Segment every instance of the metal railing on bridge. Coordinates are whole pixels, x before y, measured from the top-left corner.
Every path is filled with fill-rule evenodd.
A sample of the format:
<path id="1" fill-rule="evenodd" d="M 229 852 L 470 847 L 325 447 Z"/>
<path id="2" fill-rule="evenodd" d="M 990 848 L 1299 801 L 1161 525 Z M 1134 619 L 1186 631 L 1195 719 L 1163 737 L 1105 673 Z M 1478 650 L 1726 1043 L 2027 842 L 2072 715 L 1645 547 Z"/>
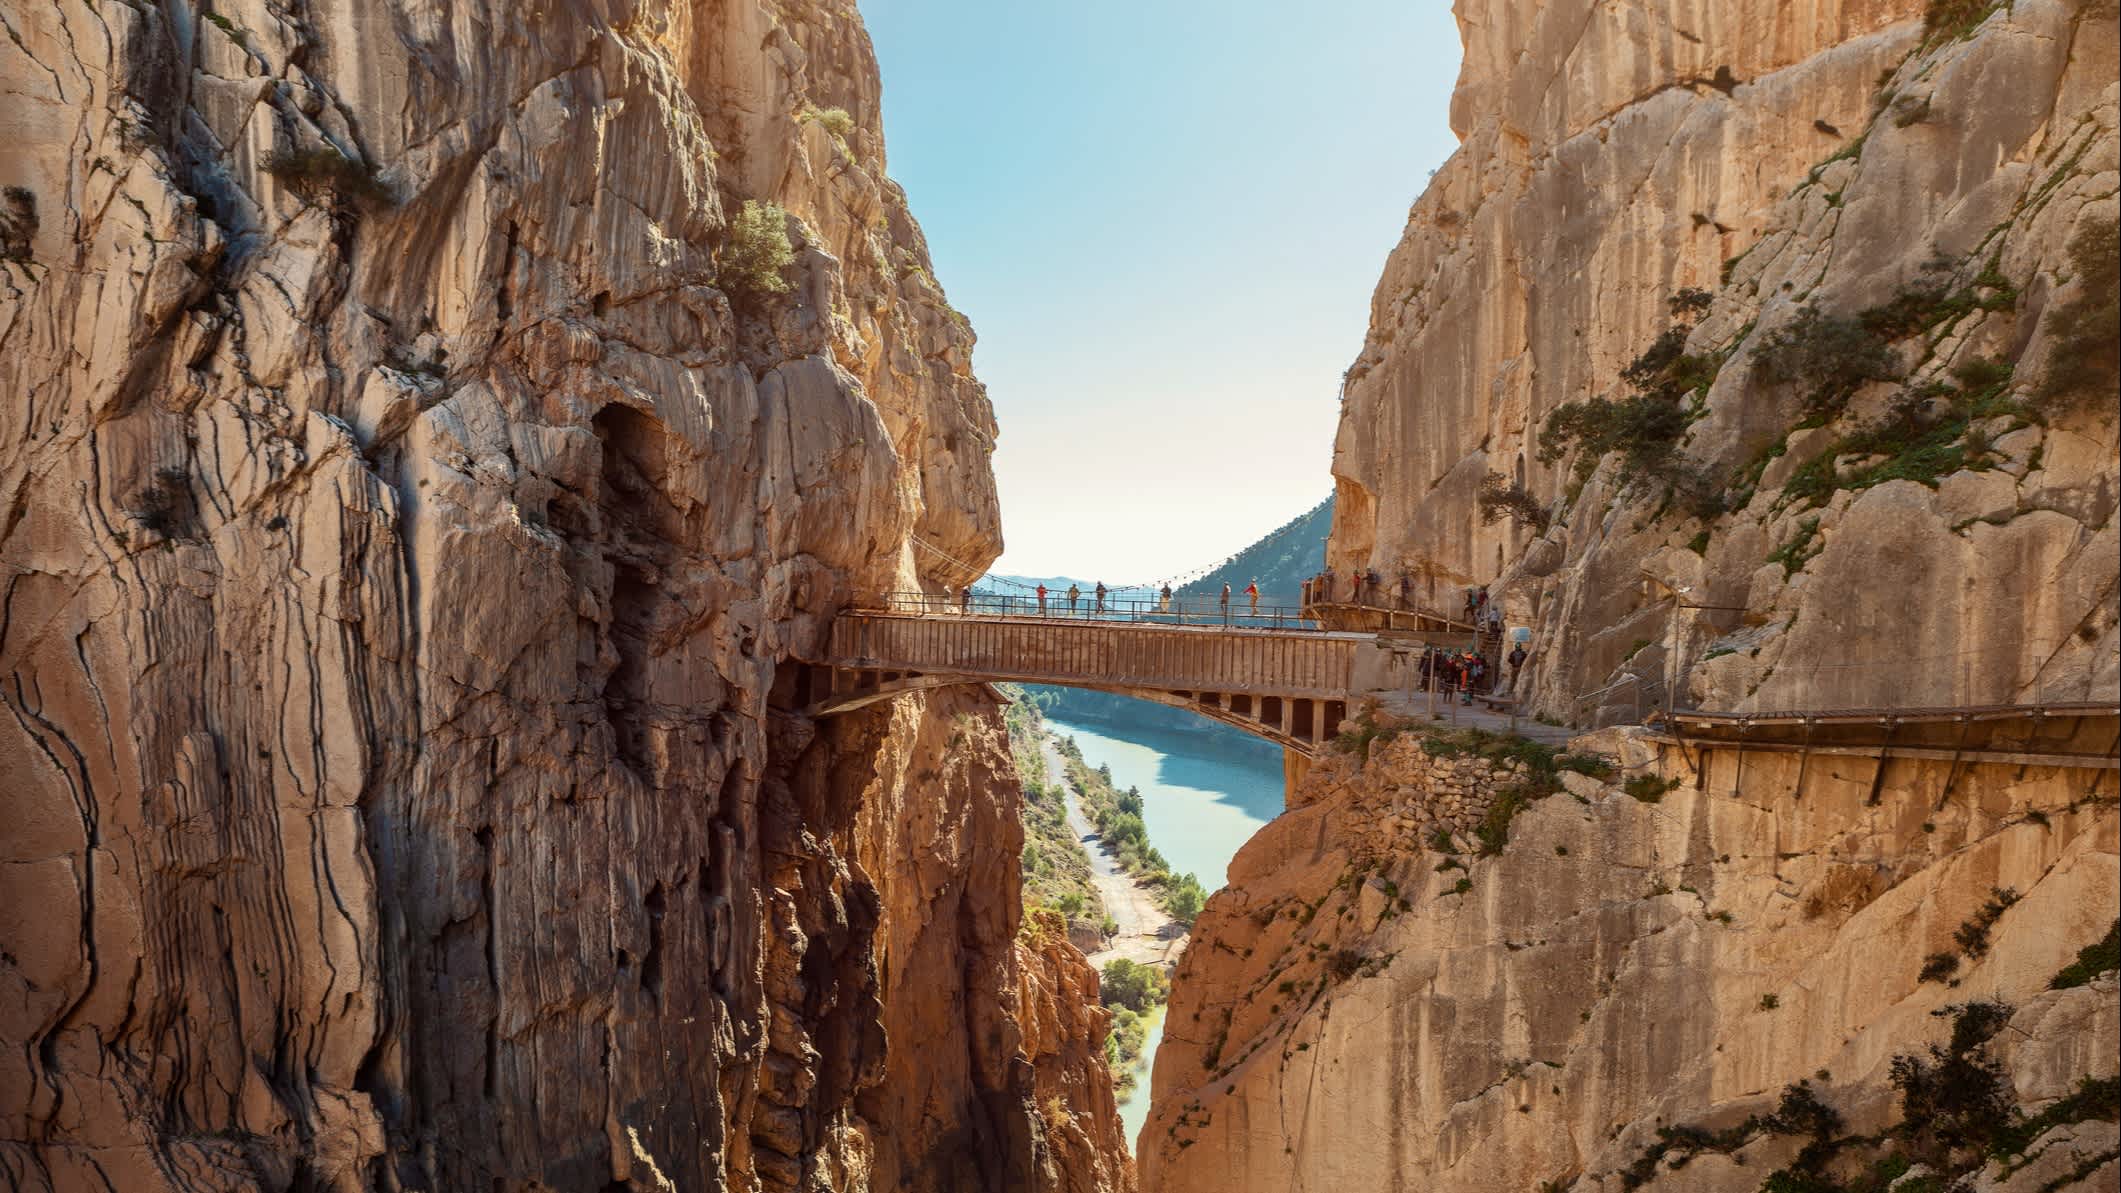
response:
<path id="1" fill-rule="evenodd" d="M 1306 631 L 1323 631 L 1321 623 L 1298 607 L 1255 603 L 1236 593 L 1226 605 L 1218 598 L 1121 597 L 1111 593 L 1101 598 L 1092 591 L 1081 591 L 1072 601 L 1065 591 L 1049 591 L 1043 600 L 1033 593 L 966 590 L 955 595 L 910 591 L 884 593 L 874 607 L 864 606 L 860 611 L 897 613 L 924 616 L 964 616 L 1154 624 L 1168 626 L 1205 626 Z"/>

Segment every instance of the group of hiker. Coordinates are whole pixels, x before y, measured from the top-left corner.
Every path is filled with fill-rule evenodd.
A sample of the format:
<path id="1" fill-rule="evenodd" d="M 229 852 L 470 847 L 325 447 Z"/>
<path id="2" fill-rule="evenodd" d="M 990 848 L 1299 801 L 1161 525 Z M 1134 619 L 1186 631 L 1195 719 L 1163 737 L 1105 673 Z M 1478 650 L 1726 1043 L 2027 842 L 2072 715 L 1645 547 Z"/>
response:
<path id="1" fill-rule="evenodd" d="M 1431 646 L 1424 651 L 1419 663 L 1418 689 L 1439 691 L 1448 699 L 1455 693 L 1463 704 L 1470 705 L 1475 694 L 1494 692 L 1500 668 L 1491 667 L 1484 656 L 1470 647 L 1455 651 Z M 1522 642 L 1514 645 L 1506 657 L 1512 689 L 1529 654 Z"/>
<path id="2" fill-rule="evenodd" d="M 1385 579 L 1374 567 L 1359 573 L 1351 571 L 1344 578 L 1328 566 L 1310 581 L 1310 601 L 1322 604 L 1345 603 L 1404 611 L 1420 611 L 1414 592 L 1415 582 L 1411 572 L 1402 571 L 1390 595 L 1394 603 L 1386 605 Z M 1486 586 L 1466 588 L 1461 613 L 1462 620 L 1480 630 L 1500 629 L 1502 619 L 1499 603 L 1491 601 Z"/>
<path id="3" fill-rule="evenodd" d="M 1093 616 L 1106 614 L 1109 590 L 1100 580 L 1091 592 Z M 1064 594 L 1068 616 L 1076 616 L 1081 608 L 1083 590 L 1072 581 Z M 1043 617 L 1050 614 L 1049 598 L 1054 595 L 1042 581 L 1034 587 L 1038 614 Z M 1256 617 L 1259 613 L 1260 592 L 1255 578 L 1239 594 L 1248 599 L 1250 615 Z M 1167 581 L 1157 592 L 1158 613 L 1171 613 L 1174 593 Z M 1224 620 L 1228 622 L 1233 592 L 1230 584 L 1225 582 L 1221 590 L 1219 607 Z M 961 602 L 961 611 L 968 608 L 969 588 Z"/>

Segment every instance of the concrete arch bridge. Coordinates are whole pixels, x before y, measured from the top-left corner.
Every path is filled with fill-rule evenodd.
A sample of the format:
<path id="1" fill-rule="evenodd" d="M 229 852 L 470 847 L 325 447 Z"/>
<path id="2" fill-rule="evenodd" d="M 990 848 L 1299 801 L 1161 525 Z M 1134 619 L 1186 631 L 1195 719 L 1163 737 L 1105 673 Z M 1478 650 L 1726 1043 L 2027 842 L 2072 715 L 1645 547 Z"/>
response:
<path id="1" fill-rule="evenodd" d="M 1307 759 L 1336 735 L 1349 715 L 1351 695 L 1402 686 L 1413 644 L 1381 641 L 1375 634 L 1279 624 L 1248 624 L 1238 615 L 1220 621 L 1111 613 L 1104 616 L 1019 616 L 933 606 L 847 611 L 834 620 L 825 649 L 797 673 L 790 703 L 819 718 L 843 713 L 903 692 L 956 684 L 1003 681 L 1065 686 L 1125 695 L 1188 710 L 1276 743 Z"/>

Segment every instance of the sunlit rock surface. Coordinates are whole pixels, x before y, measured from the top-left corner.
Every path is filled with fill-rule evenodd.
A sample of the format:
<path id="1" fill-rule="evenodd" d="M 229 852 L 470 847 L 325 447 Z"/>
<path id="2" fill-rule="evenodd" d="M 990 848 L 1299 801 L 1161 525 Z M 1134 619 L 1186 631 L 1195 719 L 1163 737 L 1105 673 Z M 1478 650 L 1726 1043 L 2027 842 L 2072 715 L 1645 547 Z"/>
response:
<path id="1" fill-rule="evenodd" d="M 2044 0 L 2007 5 L 1968 29 L 1924 33 L 1923 2 L 1763 3 L 1459 5 L 1468 54 L 1452 111 L 1464 144 L 1424 191 L 1376 289 L 1368 343 L 1350 371 L 1334 462 L 1339 495 L 1329 563 L 1415 577 L 1417 591 L 1454 610 L 1463 585 L 1491 585 L 1512 623 L 1534 630 L 1527 709 L 1585 724 L 1633 713 L 1639 687 L 1652 701 L 1747 709 L 2008 703 L 2113 697 L 2117 689 L 2116 421 L 2112 390 L 2038 420 L 1991 412 L 1940 452 L 1887 460 L 1851 443 L 1908 392 L 1982 389 L 1960 373 L 1989 363 L 2013 368 L 1995 398 L 2030 405 L 2058 357 L 2097 351 L 2064 335 L 2060 314 L 2086 287 L 2072 240 L 2116 220 L 2116 35 L 2111 5 Z M 1623 370 L 1674 324 L 1691 324 L 1685 348 L 1708 362 L 1674 469 L 1726 509 L 1704 517 L 1654 479 L 1623 486 L 1617 454 L 1579 488 L 1561 462 L 1540 461 L 1540 426 L 1562 403 L 1627 395 Z M 1838 420 L 1805 429 L 1804 385 L 1778 380 L 1755 355 L 1810 307 L 1851 320 L 1932 287 L 1943 297 L 1887 335 L 1893 378 L 1862 385 Z M 1521 484 L 1553 524 L 1482 519 L 1477 494 L 1486 476 Z M 1690 287 L 1713 296 L 1707 310 L 1675 320 L 1667 301 Z"/>
<path id="2" fill-rule="evenodd" d="M 1128 1188 L 1090 977 L 1064 956 L 1017 946 L 1015 777 L 986 697 L 912 697 L 818 728 L 774 710 L 774 682 L 843 601 L 863 592 L 971 577 L 1000 550 L 989 402 L 970 370 L 971 331 L 943 299 L 901 191 L 885 177 L 874 57 L 851 5 L 768 0 L 495 6 L 386 3 L 59 4 L 6 4 L 0 73 L 0 643 L 0 1184 L 22 1189 Z M 730 226 L 746 201 L 781 203 L 792 252 L 783 294 L 742 283 Z"/>

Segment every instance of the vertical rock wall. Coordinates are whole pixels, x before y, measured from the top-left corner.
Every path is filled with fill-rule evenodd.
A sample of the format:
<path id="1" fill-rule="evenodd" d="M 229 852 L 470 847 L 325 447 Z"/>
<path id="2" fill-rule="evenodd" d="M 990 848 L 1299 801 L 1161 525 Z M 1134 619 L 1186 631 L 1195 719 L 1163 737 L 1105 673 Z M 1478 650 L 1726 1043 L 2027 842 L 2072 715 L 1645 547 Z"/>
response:
<path id="1" fill-rule="evenodd" d="M 2010 1029 L 1992 1050 L 2012 1112 L 2035 1113 L 2076 1092 L 2081 1079 L 2114 1079 L 2121 1026 L 2113 973 L 2073 988 L 2049 989 L 2080 949 L 2110 932 L 2121 893 L 2121 828 L 2110 773 L 2093 789 L 2086 771 L 1992 762 L 1957 768 L 1943 759 L 1898 761 L 1876 792 L 1873 760 L 1717 751 L 1706 772 L 1612 730 L 1584 743 L 1628 764 L 1626 778 L 1669 776 L 1677 786 L 1645 800 L 1643 788 L 1564 771 L 1565 788 L 1516 814 L 1500 853 L 1406 829 L 1452 796 L 1418 746 L 1380 736 L 1366 759 L 1336 754 L 1315 767 L 1293 807 L 1246 844 L 1202 916 L 1177 974 L 1141 1150 L 1143 1184 L 1162 1193 L 1343 1190 L 1681 1190 L 1726 1193 L 1785 1188 L 1862 1188 L 1874 1161 L 1900 1149 L 1903 1171 L 1918 1142 L 1888 1130 L 1905 1121 L 1893 1063 L 1951 1035 L 1952 1007 L 1991 999 L 2011 1007 Z M 2115 1126 L 2104 1111 L 2027 1134 L 2024 1159 L 1972 1163 L 1979 1189 L 2104 1189 L 2121 1173 Z M 1801 1163 L 1809 1132 L 1742 1123 L 1776 1114 L 1785 1088 L 1802 1081 L 1841 1118 L 1827 1184 L 1771 1175 Z M 2016 899 L 1990 921 L 1977 954 L 1962 933 L 2002 888 Z M 1940 952 L 1954 964 L 1944 977 L 1923 976 Z M 1681 1127 L 1703 1142 L 1672 1145 Z"/>
<path id="2" fill-rule="evenodd" d="M 315 1 L 61 3 L 0 7 L 0 216 L 0 774 L 0 1174 L 14 1188 L 985 1188 L 990 1168 L 1033 1188 L 1121 1188 L 1127 1179 L 1100 1065 L 1100 1019 L 1034 1003 L 1065 962 L 1016 947 L 1014 781 L 991 707 L 968 696 L 920 696 L 822 730 L 772 708 L 773 680 L 853 595 L 971 577 L 1001 546 L 989 457 L 996 425 L 901 191 L 885 178 L 874 59 L 852 6 L 796 0 L 568 1 L 549 7 Z M 793 253 L 780 294 L 743 279 L 734 217 L 752 199 L 783 204 Z M 1079 1128 L 1070 1136 L 1036 1102 L 1055 1095 Z M 928 1046 L 959 1058 L 937 1073 L 915 1059 Z"/>
<path id="3" fill-rule="evenodd" d="M 1656 702 L 1743 710 L 2112 700 L 2121 689 L 2116 366 L 2117 9 L 2105 0 L 1497 3 L 1456 4 L 1467 55 L 1451 113 L 1463 144 L 1418 200 L 1376 291 L 1368 342 L 1346 378 L 1329 567 L 1410 575 L 1424 600 L 1455 609 L 1460 585 L 1490 585 L 1511 623 L 1534 630 L 1524 711 L 1578 724 L 1621 720 Z M 2114 977 L 2050 990 L 2064 965 L 2111 930 L 2120 870 L 2111 774 L 1995 761 L 1979 765 L 1720 753 L 1707 772 L 1618 733 L 1587 743 L 1628 764 L 1629 788 L 1577 774 L 1509 819 L 1510 798 L 1486 805 L 1487 853 L 1448 831 L 1466 806 L 1463 778 L 1382 739 L 1313 767 L 1283 815 L 1240 852 L 1178 969 L 1142 1150 L 1142 1182 L 1157 1191 L 1860 1188 L 1896 1162 L 1915 1187 L 1892 1060 L 1944 1044 L 1967 1001 L 1996 998 L 2014 1008 L 1989 1054 L 2015 1110 L 2064 1107 L 2080 1078 L 2114 1079 Z M 2110 1188 L 2118 1134 L 2107 1112 L 2040 1127 L 2032 1157 L 1955 1156 L 1972 1189 Z M 1541 458 L 1542 427 L 1557 408 L 1657 390 L 1590 459 Z M 1782 1112 L 1798 1082 L 1840 1119 L 1816 1135 Z M 1482 488 L 1513 497 L 1484 519 Z"/>
<path id="4" fill-rule="evenodd" d="M 1329 563 L 1415 576 L 1418 591 L 1455 608 L 1458 585 L 1492 585 L 1511 622 L 1537 631 L 1526 694 L 1533 711 L 1577 722 L 1618 716 L 1649 700 L 1753 708 L 1975 703 L 2091 698 L 2116 691 L 2115 410 L 2111 388 L 2076 407 L 2027 416 L 2060 359 L 2098 353 L 2063 334 L 2075 300 L 2112 301 L 2070 246 L 2115 219 L 2115 27 L 2111 5 L 2048 0 L 2003 5 L 1582 3 L 1459 5 L 1466 55 L 1452 116 L 1463 143 L 1417 202 L 1375 294 L 1369 339 L 1349 375 L 1335 458 L 1339 495 Z M 1676 459 L 1635 477 L 1617 452 L 1584 481 L 1540 454 L 1542 423 L 1562 404 L 1630 393 L 1625 370 L 1673 327 L 1702 367 L 1688 382 Z M 1824 371 L 1850 379 L 1853 398 L 1831 418 L 1807 409 L 1805 387 L 1762 365 L 1764 349 L 1802 325 L 1806 309 L 1876 327 L 1883 367 L 1828 353 Z M 1960 393 L 1982 410 L 1959 440 L 1894 455 L 1929 432 Z M 1477 497 L 1491 475 L 1542 512 L 1485 519 Z M 1926 401 L 1882 454 L 1865 432 L 1897 417 Z M 1708 306 L 1677 318 L 1667 302 L 1691 287 Z M 1970 14 L 1964 23 L 1925 27 L 1931 9 Z"/>

